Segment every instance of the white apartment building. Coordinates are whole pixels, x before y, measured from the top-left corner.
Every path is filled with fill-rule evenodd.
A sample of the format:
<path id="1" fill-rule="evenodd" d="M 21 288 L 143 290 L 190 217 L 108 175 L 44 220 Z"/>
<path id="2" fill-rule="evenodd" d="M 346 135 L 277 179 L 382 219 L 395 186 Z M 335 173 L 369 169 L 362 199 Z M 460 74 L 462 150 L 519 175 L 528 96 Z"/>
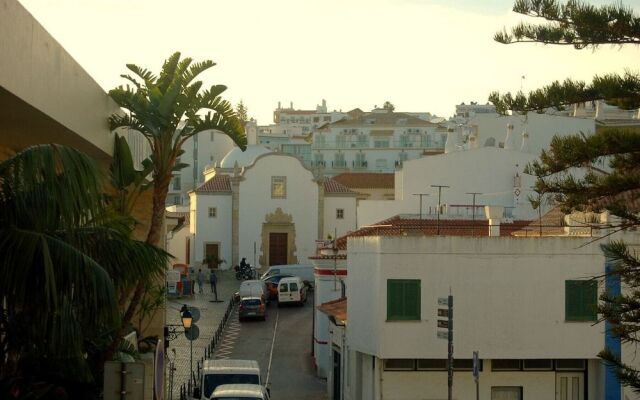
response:
<path id="1" fill-rule="evenodd" d="M 332 399 L 447 399 L 447 342 L 438 323 L 442 297 L 453 294 L 454 360 L 453 399 L 475 399 L 476 388 L 472 374 L 472 353 L 477 350 L 480 356 L 479 393 L 481 399 L 503 400 L 542 399 L 553 400 L 576 399 L 637 399 L 637 395 L 622 389 L 615 376 L 604 367 L 597 355 L 606 345 L 622 354 L 623 360 L 637 364 L 632 358 L 634 352 L 605 333 L 605 325 L 596 323 L 598 317 L 593 306 L 604 287 L 590 278 L 603 275 L 608 267 L 598 242 L 593 242 L 590 230 L 575 230 L 560 227 L 537 238 L 518 230 L 507 232 L 500 225 L 501 237 L 490 237 L 485 224 L 484 237 L 471 236 L 459 226 L 435 236 L 432 221 L 413 220 L 410 224 L 387 221 L 379 227 L 366 228 L 349 236 L 347 245 L 346 314 L 337 301 L 319 307 L 329 318 L 327 386 Z M 640 244 L 638 235 L 626 234 L 625 240 L 633 245 Z"/>
<path id="2" fill-rule="evenodd" d="M 440 125 L 404 113 L 392 112 L 388 110 L 375 110 L 369 113 L 351 112 L 349 117 L 320 128 L 313 133 L 312 156 L 312 166 L 323 167 L 328 174 L 333 175 L 349 170 L 367 172 L 392 172 L 401 166 L 406 161 L 419 158 L 425 155 L 444 151 L 447 134 L 447 129 Z"/>

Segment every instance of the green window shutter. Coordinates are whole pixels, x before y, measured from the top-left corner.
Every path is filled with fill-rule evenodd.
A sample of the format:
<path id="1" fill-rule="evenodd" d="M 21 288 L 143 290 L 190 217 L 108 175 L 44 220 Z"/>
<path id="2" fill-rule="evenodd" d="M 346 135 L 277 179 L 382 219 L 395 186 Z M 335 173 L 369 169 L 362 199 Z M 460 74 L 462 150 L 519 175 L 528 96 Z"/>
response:
<path id="1" fill-rule="evenodd" d="M 570 321 L 597 321 L 597 282 L 593 281 L 579 280 L 569 280 L 565 282 L 565 320 Z"/>
<path id="2" fill-rule="evenodd" d="M 387 320 L 399 319 L 402 314 L 402 307 L 403 299 L 402 292 L 403 286 L 401 281 L 397 280 L 387 280 Z"/>
<path id="3" fill-rule="evenodd" d="M 404 282 L 404 313 L 405 319 L 412 320 L 420 320 L 420 280 L 408 280 Z"/>
<path id="4" fill-rule="evenodd" d="M 387 282 L 387 320 L 420 320 L 420 280 L 401 280 L 389 279 Z"/>

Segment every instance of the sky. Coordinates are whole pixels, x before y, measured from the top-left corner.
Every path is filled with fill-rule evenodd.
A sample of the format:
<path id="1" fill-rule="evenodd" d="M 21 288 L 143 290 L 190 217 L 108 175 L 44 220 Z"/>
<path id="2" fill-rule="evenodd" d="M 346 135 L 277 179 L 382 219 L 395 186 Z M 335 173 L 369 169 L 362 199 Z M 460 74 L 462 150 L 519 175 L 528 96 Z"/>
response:
<path id="1" fill-rule="evenodd" d="M 132 63 L 157 72 L 166 58 L 177 51 L 196 60 L 211 59 L 218 65 L 201 75 L 205 85 L 224 84 L 229 88 L 222 96 L 234 104 L 242 100 L 248 108 L 248 114 L 262 125 L 272 123 L 273 112 L 279 101 L 286 107 L 292 102 L 295 109 L 313 109 L 325 98 L 329 109 L 346 111 L 358 107 L 366 112 L 391 100 L 397 111 L 428 112 L 444 117 L 453 116 L 456 104 L 473 101 L 485 103 L 491 91 L 532 90 L 554 81 L 569 78 L 590 81 L 593 75 L 630 70 L 638 73 L 640 47 L 632 46 L 577 50 L 567 46 L 546 46 L 539 44 L 498 44 L 492 38 L 495 32 L 527 18 L 510 11 L 514 2 L 502 0 L 103 0 L 19 0 L 105 91 L 126 82 L 119 75 L 128 72 L 125 64 Z M 640 11 L 640 0 L 628 0 L 623 3 Z M 600 0 L 592 0 L 591 4 L 609 4 Z"/>

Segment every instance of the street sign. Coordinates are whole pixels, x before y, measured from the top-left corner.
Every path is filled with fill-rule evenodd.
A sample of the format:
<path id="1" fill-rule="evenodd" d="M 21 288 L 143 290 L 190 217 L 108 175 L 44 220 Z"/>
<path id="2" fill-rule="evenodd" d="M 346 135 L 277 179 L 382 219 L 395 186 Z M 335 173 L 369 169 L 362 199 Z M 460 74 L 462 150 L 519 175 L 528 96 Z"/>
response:
<path id="1" fill-rule="evenodd" d="M 438 297 L 438 305 L 441 306 L 447 306 L 448 304 L 448 298 L 444 297 L 440 297 L 439 299 Z"/>
<path id="2" fill-rule="evenodd" d="M 448 332 L 446 331 L 437 331 L 437 338 L 443 339 L 447 340 L 448 338 Z"/>
<path id="3" fill-rule="evenodd" d="M 197 339 L 199 336 L 199 329 L 197 325 L 193 324 L 192 323 L 191 328 L 185 330 L 185 336 L 188 340 L 192 341 Z"/>
<path id="4" fill-rule="evenodd" d="M 192 306 L 188 306 L 189 310 L 192 316 L 192 322 L 194 323 L 199 321 L 201 314 L 199 308 Z"/>
<path id="5" fill-rule="evenodd" d="M 479 355 L 478 351 L 474 351 L 473 354 L 473 375 L 476 380 L 479 378 Z"/>
<path id="6" fill-rule="evenodd" d="M 438 320 L 437 323 L 437 327 L 440 328 L 448 329 L 449 325 L 449 321 L 443 320 Z"/>
<path id="7" fill-rule="evenodd" d="M 448 309 L 438 309 L 438 317 L 443 317 L 448 318 L 449 314 Z"/>

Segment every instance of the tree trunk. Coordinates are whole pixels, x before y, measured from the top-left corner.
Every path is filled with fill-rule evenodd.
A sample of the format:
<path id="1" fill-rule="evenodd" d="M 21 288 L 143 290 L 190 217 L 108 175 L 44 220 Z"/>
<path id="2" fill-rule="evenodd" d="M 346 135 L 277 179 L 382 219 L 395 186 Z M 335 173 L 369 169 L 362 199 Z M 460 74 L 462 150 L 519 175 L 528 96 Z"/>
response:
<path id="1" fill-rule="evenodd" d="M 163 177 L 159 179 L 154 178 L 155 183 L 153 189 L 153 208 L 148 235 L 147 236 L 146 242 L 157 247 L 162 237 L 162 230 L 165 212 L 165 203 L 171 176 L 169 173 L 169 178 Z M 127 332 L 127 330 L 144 294 L 145 282 L 141 280 L 136 286 L 126 311 L 122 319 L 120 328 L 109 347 L 105 350 L 104 361 L 110 360 L 113 356 L 122 338 Z"/>

